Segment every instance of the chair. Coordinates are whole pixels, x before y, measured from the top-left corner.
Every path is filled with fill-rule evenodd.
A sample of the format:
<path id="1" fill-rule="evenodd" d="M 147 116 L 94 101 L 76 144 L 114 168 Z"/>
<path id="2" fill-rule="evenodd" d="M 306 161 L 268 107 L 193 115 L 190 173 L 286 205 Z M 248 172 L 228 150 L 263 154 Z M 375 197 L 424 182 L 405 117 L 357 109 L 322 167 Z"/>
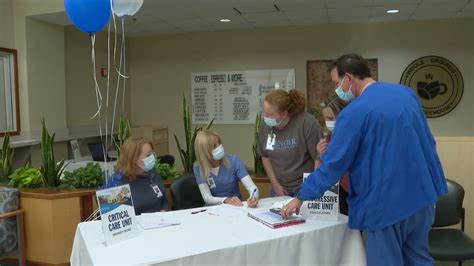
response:
<path id="1" fill-rule="evenodd" d="M 24 210 L 18 209 L 19 199 L 19 191 L 16 189 L 1 187 L 0 190 L 0 229 L 1 233 L 0 244 L 0 258 L 6 258 L 14 255 L 18 255 L 18 265 L 26 265 L 25 256 L 24 224 Z"/>
<path id="2" fill-rule="evenodd" d="M 174 181 L 171 185 L 170 189 L 172 198 L 174 203 L 174 210 L 186 209 L 200 207 L 204 206 L 204 202 L 197 184 L 193 173 L 188 173 Z"/>
<path id="3" fill-rule="evenodd" d="M 464 232 L 465 218 L 465 210 L 462 206 L 465 192 L 461 185 L 451 180 L 447 180 L 448 193 L 440 197 L 438 203 L 436 204 L 435 221 L 429 235 L 429 241 L 430 253 L 435 260 L 442 261 L 458 261 L 458 265 L 462 265 L 462 261 L 474 259 L 474 241 L 467 236 Z M 461 221 L 461 229 L 449 228 L 438 228 L 459 224 Z"/>
<path id="4" fill-rule="evenodd" d="M 158 161 L 159 159 L 160 163 L 165 163 L 171 166 L 173 166 L 175 162 L 175 160 L 174 156 L 170 155 L 167 154 L 167 155 L 158 156 L 157 159 Z"/>

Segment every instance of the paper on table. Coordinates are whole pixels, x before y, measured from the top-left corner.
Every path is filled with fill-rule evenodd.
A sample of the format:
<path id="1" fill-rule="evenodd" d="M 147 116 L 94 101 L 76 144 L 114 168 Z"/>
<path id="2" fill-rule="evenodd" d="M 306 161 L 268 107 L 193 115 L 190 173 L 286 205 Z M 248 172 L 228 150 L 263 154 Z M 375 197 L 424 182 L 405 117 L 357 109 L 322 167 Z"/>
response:
<path id="1" fill-rule="evenodd" d="M 180 224 L 175 217 L 173 213 L 169 212 L 157 212 L 155 213 L 142 213 L 140 217 L 139 223 L 144 229 L 148 229 L 157 228 Z"/>
<path id="2" fill-rule="evenodd" d="M 208 213 L 219 216 L 226 217 L 234 217 L 239 216 L 249 208 L 247 207 L 246 206 L 246 202 L 245 205 L 239 207 L 226 204 L 222 204 L 211 207 L 213 208 L 208 209 Z"/>

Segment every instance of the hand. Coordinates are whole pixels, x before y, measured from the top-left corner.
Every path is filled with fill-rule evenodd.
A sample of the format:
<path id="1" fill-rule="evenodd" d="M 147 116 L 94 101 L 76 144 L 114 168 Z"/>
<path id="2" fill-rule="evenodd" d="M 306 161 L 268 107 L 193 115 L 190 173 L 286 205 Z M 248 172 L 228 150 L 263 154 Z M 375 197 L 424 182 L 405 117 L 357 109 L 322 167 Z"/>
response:
<path id="1" fill-rule="evenodd" d="M 284 196 L 288 194 L 288 193 L 285 188 L 283 188 L 280 184 L 276 184 L 278 185 L 274 186 L 274 191 L 277 197 L 278 196 Z"/>
<path id="2" fill-rule="evenodd" d="M 294 211 L 297 214 L 299 214 L 300 208 L 302 204 L 302 202 L 300 199 L 296 198 L 295 198 L 292 200 L 282 208 L 280 213 L 283 218 L 286 219 L 291 216 Z"/>
<path id="3" fill-rule="evenodd" d="M 319 152 L 320 157 L 325 153 L 327 149 L 328 143 L 326 140 L 327 139 L 322 138 L 324 139 L 321 139 L 318 143 L 316 147 L 318 154 Z"/>
<path id="4" fill-rule="evenodd" d="M 258 203 L 258 199 L 254 198 L 249 198 L 248 200 L 247 198 L 247 203 L 248 207 L 253 208 L 257 207 Z"/>
<path id="5" fill-rule="evenodd" d="M 225 204 L 227 204 L 235 206 L 243 206 L 243 205 L 240 199 L 239 198 L 234 196 L 235 197 L 226 198 L 224 201 Z"/>

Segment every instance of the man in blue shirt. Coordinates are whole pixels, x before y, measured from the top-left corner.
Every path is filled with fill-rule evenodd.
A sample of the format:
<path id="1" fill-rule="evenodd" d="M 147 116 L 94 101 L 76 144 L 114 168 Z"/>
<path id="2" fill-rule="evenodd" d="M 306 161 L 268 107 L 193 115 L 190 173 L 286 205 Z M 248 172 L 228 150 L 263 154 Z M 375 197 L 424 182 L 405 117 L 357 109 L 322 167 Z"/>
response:
<path id="1" fill-rule="evenodd" d="M 298 193 L 296 198 L 283 208 L 282 215 L 286 217 L 302 205 L 302 201 L 320 198 L 326 190 L 338 181 L 345 171 L 350 172 L 349 217 L 349 228 L 364 230 L 367 236 L 367 265 L 433 265 L 433 260 L 429 254 L 428 239 L 429 231 L 434 220 L 434 206 L 439 196 L 447 192 L 446 180 L 436 151 L 435 142 L 417 96 L 410 88 L 401 85 L 373 81 L 365 59 L 355 54 L 349 54 L 341 57 L 336 61 L 331 76 L 338 84 L 336 92 L 341 99 L 352 102 L 340 113 L 328 149 L 321 159 L 321 166 L 311 174 Z"/>

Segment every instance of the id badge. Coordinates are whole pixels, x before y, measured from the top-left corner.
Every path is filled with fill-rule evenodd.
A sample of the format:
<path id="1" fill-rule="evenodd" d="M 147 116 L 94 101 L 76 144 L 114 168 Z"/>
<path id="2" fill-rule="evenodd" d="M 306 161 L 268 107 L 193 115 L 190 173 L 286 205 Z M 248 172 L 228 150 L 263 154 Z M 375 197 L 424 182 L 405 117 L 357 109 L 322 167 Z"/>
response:
<path id="1" fill-rule="evenodd" d="M 153 184 L 152 188 L 153 190 L 156 194 L 158 198 L 162 197 L 163 195 L 158 185 L 154 184 Z"/>
<path id="2" fill-rule="evenodd" d="M 273 151 L 274 149 L 274 147 L 276 136 L 275 134 L 268 134 L 266 145 L 266 150 L 270 150 Z"/>
<path id="3" fill-rule="evenodd" d="M 209 186 L 211 189 L 216 188 L 216 185 L 214 180 L 213 177 L 208 177 L 207 180 L 207 182 Z"/>

